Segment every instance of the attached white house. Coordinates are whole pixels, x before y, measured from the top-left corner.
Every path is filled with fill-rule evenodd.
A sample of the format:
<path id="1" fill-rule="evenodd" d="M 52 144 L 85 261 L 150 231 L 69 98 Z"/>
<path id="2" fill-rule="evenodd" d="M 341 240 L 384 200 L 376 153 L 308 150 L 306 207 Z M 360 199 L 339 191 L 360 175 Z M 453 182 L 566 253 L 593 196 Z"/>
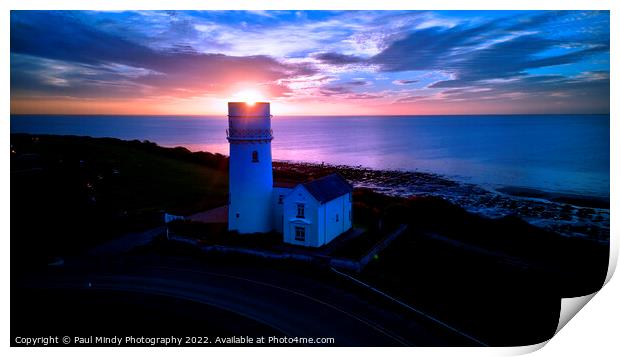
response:
<path id="1" fill-rule="evenodd" d="M 274 201 L 273 206 L 274 226 L 277 231 L 282 233 L 284 242 L 291 244 L 312 247 L 319 247 L 328 243 L 352 227 L 352 186 L 340 175 L 336 173 L 330 175 L 299 184 L 293 187 L 278 187 L 277 182 L 274 188 L 273 195 Z"/>

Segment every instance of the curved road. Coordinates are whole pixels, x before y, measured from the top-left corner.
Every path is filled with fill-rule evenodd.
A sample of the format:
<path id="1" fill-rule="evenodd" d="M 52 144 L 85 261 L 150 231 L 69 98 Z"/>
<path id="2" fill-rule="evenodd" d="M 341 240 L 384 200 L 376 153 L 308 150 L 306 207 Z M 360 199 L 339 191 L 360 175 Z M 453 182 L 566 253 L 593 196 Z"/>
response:
<path id="1" fill-rule="evenodd" d="M 214 264 L 180 264 L 176 261 L 168 260 L 153 266 L 139 264 L 103 269 L 86 269 L 82 266 L 68 266 L 25 281 L 21 288 L 42 290 L 49 289 L 83 289 L 91 291 L 110 291 L 163 296 L 206 305 L 237 314 L 268 327 L 268 331 L 278 331 L 283 335 L 294 337 L 333 337 L 336 345 L 345 346 L 471 345 L 471 342 L 436 324 L 374 300 L 341 287 L 336 280 L 325 281 L 308 275 L 256 266 L 245 266 Z"/>

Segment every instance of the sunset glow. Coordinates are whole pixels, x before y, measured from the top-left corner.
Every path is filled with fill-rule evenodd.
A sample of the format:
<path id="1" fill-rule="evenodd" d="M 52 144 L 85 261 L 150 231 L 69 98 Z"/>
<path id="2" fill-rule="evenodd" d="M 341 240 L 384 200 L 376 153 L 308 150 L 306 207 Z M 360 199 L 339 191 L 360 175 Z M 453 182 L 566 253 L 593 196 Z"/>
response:
<path id="1" fill-rule="evenodd" d="M 609 113 L 609 11 L 212 11 L 136 11 L 114 12 L 82 11 L 11 11 L 11 112 L 50 114 L 224 114 L 226 101 L 271 101 L 275 112 L 290 115 L 498 114 L 528 113 Z"/>
<path id="2" fill-rule="evenodd" d="M 231 99 L 231 101 L 235 101 L 244 102 L 249 105 L 253 105 L 257 102 L 265 101 L 269 101 L 267 99 L 263 97 L 260 93 L 254 90 L 248 89 L 249 90 L 244 90 L 235 94 Z"/>

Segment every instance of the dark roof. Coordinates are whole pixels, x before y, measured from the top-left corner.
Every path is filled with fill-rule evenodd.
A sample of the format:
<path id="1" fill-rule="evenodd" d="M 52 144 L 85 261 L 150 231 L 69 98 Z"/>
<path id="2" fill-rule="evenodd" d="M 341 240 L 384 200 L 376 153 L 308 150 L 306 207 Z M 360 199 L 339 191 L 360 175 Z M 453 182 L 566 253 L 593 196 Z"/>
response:
<path id="1" fill-rule="evenodd" d="M 273 187 L 286 188 L 293 188 L 297 186 L 300 182 L 301 181 L 289 180 L 277 180 L 273 182 Z"/>
<path id="2" fill-rule="evenodd" d="M 352 192 L 353 188 L 344 177 L 337 173 L 334 173 L 329 175 L 303 183 L 304 188 L 316 199 L 321 203 L 325 203 L 343 195 Z"/>

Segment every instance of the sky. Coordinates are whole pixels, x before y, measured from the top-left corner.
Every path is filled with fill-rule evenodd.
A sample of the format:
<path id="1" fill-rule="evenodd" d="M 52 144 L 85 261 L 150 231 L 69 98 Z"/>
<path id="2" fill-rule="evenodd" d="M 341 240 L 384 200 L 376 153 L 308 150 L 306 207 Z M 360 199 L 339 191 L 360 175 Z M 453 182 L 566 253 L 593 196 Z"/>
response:
<path id="1" fill-rule="evenodd" d="M 119 114 L 208 115 L 225 113 L 227 101 L 259 100 L 271 102 L 273 114 L 300 115 L 371 115 L 609 113 L 610 32 L 609 11 L 11 11 L 10 38 L 11 114 Z"/>

